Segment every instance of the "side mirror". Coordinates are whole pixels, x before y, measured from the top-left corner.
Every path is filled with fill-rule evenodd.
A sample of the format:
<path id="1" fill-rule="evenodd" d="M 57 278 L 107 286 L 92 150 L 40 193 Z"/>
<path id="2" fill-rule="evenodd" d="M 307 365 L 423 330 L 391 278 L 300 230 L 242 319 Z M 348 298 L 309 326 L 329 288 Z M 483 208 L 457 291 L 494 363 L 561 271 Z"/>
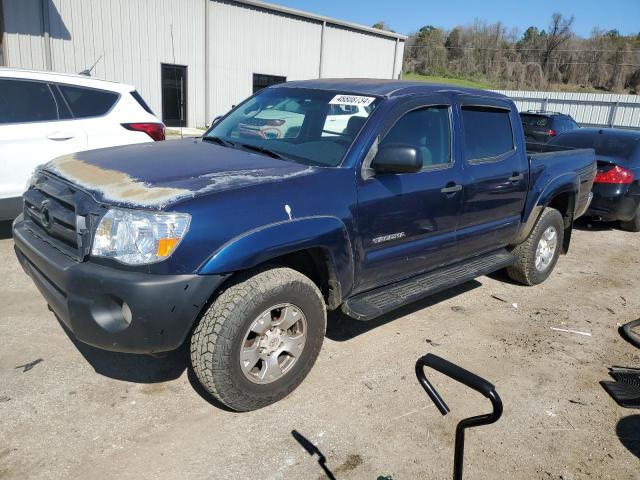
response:
<path id="1" fill-rule="evenodd" d="M 222 117 L 223 116 L 216 116 L 213 120 L 211 124 L 211 126 L 215 125 Z"/>
<path id="2" fill-rule="evenodd" d="M 372 162 L 371 167 L 378 173 L 411 173 L 419 171 L 422 167 L 422 160 L 418 154 L 417 150 L 413 147 L 401 145 L 389 145 L 379 149 L 379 150 Z"/>

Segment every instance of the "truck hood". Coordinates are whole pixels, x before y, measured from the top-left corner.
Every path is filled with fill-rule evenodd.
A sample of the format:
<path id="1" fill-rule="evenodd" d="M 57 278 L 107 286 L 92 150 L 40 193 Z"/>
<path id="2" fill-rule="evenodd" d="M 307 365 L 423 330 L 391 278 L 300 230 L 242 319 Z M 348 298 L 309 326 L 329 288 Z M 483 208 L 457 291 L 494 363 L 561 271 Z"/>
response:
<path id="1" fill-rule="evenodd" d="M 77 185 L 91 193 L 97 201 L 127 206 L 134 206 L 161 209 L 182 200 L 216 192 L 316 173 L 318 169 L 249 152 L 225 147 L 195 139 L 186 139 L 103 149 L 77 153 L 60 157 L 45 165 L 44 169 Z"/>

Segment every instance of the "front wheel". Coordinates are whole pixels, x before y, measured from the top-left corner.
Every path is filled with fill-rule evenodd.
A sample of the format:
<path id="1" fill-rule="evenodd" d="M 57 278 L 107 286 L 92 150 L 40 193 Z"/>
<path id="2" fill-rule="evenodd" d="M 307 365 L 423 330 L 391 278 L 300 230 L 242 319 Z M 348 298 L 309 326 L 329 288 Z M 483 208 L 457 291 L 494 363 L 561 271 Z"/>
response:
<path id="1" fill-rule="evenodd" d="M 559 211 L 551 208 L 546 208 L 542 213 L 533 230 L 525 242 L 515 247 L 512 252 L 516 258 L 516 262 L 507 268 L 507 272 L 510 278 L 525 285 L 535 285 L 541 283 L 548 278 L 555 266 L 562 249 L 564 234 L 564 225 L 563 218 Z"/>
<path id="2" fill-rule="evenodd" d="M 191 338 L 191 362 L 197 377 L 205 389 L 218 400 L 233 410 L 246 411 L 258 409 L 282 399 L 296 388 L 310 371 L 320 351 L 326 328 L 326 312 L 323 298 L 318 288 L 309 278 L 290 268 L 272 268 L 240 276 L 219 294 L 201 318 Z"/>

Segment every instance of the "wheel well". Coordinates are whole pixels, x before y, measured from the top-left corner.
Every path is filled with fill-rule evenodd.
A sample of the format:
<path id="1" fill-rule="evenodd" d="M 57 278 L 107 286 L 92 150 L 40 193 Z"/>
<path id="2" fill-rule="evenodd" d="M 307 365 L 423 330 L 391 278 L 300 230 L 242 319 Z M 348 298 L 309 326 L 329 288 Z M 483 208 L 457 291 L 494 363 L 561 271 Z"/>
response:
<path id="1" fill-rule="evenodd" d="M 288 267 L 300 272 L 313 281 L 320 290 L 329 309 L 336 309 L 341 303 L 341 292 L 339 283 L 331 260 L 328 251 L 318 247 L 297 251 L 269 260 L 267 264 L 275 264 Z"/>
<path id="2" fill-rule="evenodd" d="M 565 192 L 559 194 L 552 198 L 547 207 L 556 209 L 560 212 L 564 220 L 564 230 L 563 253 L 567 253 L 569 248 L 572 230 L 573 219 L 575 207 L 575 195 L 570 192 Z"/>

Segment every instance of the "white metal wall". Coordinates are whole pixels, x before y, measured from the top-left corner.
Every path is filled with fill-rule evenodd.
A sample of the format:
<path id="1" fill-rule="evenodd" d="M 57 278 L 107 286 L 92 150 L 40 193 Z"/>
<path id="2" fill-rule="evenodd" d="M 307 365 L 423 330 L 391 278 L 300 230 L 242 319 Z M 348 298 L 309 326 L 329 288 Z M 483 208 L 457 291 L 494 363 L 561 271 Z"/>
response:
<path id="1" fill-rule="evenodd" d="M 231 3 L 214 1 L 209 3 L 209 111 L 212 118 L 229 110 L 235 104 L 252 94 L 253 73 L 283 76 L 290 80 L 317 78 L 319 74 L 321 23 L 268 11 L 263 9 Z"/>
<path id="2" fill-rule="evenodd" d="M 187 113 L 189 125 L 203 125 L 204 107 L 202 96 L 204 89 L 204 5 L 202 0 L 81 0 L 52 0 L 66 28 L 70 33 L 71 39 L 65 39 L 59 30 L 63 26 L 52 21 L 51 42 L 53 70 L 63 72 L 79 72 L 89 67 L 102 55 L 93 72 L 93 76 L 135 85 L 157 115 L 161 117 L 161 63 L 187 65 Z"/>
<path id="3" fill-rule="evenodd" d="M 522 91 L 496 91 L 509 97 L 513 100 L 520 111 L 533 110 L 543 110 L 554 111 L 569 114 L 579 123 L 586 126 L 607 126 L 640 129 L 640 96 L 634 95 L 579 93 Z"/>
<path id="4" fill-rule="evenodd" d="M 283 76 L 290 80 L 299 80 L 323 77 L 346 77 L 397 78 L 401 71 L 404 42 L 329 24 L 325 25 L 323 41 L 323 22 L 287 14 L 249 5 L 226 1 L 211 1 L 209 5 L 209 110 L 211 118 L 224 113 L 233 105 L 241 101 L 252 93 L 252 81 L 254 73 Z M 319 63 L 322 47 L 322 69 Z M 396 43 L 398 43 L 398 52 L 396 57 Z"/>
<path id="5" fill-rule="evenodd" d="M 325 30 L 323 73 L 323 77 L 339 77 L 379 78 L 384 79 L 397 78 L 401 65 L 394 65 L 394 59 L 396 48 L 396 43 L 395 39 L 380 37 L 371 34 L 358 32 L 341 27 L 328 25 Z"/>
<path id="6" fill-rule="evenodd" d="M 77 73 L 92 66 L 101 57 L 91 75 L 95 77 L 134 85 L 157 115 L 162 116 L 161 93 L 161 63 L 187 65 L 187 119 L 190 126 L 205 126 L 204 81 L 204 34 L 205 0 L 49 0 L 51 59 L 51 70 L 64 73 Z M 43 36 L 41 0 L 3 0 L 6 29 L 6 46 L 7 64 L 12 67 L 46 70 L 46 64 Z"/>
<path id="7" fill-rule="evenodd" d="M 285 76 L 289 81 L 322 77 L 354 77 L 397 78 L 401 70 L 404 41 L 335 24 L 323 17 L 308 18 L 303 15 L 270 9 L 267 4 L 254 5 L 230 0 L 43 0 L 48 5 L 51 70 L 64 73 L 77 73 L 90 67 L 102 56 L 92 73 L 93 77 L 133 84 L 157 114 L 161 117 L 161 62 L 187 66 L 187 114 L 189 127 L 199 127 L 209 124 L 212 118 L 226 112 L 232 106 L 252 94 L 253 73 Z M 4 8 L 7 65 L 18 68 L 47 69 L 47 51 L 44 39 L 42 0 L 1 0 Z M 321 72 L 321 45 L 323 59 Z"/>
<path id="8" fill-rule="evenodd" d="M 25 66 L 29 68 L 40 69 L 46 69 L 44 46 L 42 39 L 43 31 L 42 19 L 41 0 L 1 0 L 3 4 L 4 22 L 6 33 L 6 43 L 4 47 L 5 64 L 13 66 Z"/>

